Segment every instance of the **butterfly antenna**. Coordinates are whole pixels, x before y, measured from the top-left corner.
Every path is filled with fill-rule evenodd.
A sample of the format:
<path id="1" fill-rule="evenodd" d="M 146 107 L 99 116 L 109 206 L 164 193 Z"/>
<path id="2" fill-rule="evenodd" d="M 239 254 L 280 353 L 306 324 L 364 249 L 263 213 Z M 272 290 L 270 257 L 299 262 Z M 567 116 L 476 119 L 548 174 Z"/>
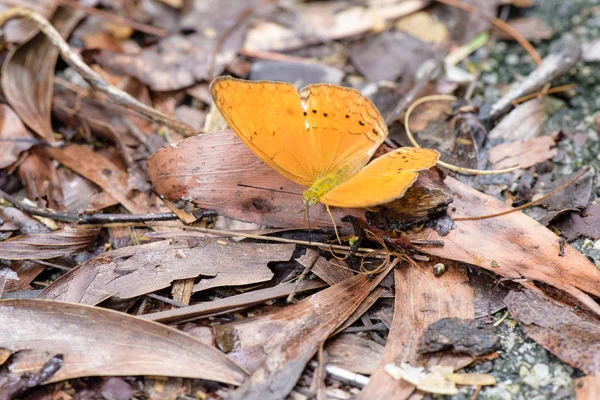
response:
<path id="1" fill-rule="evenodd" d="M 307 205 L 305 209 L 305 214 L 307 222 L 308 230 L 308 240 L 310 244 L 312 242 L 311 237 L 311 232 L 309 214 L 309 208 L 311 208 Z"/>
<path id="2" fill-rule="evenodd" d="M 334 218 L 332 214 L 328 205 L 326 204 L 325 206 L 328 213 L 330 217 L 333 224 L 333 225 L 338 242 L 340 245 L 342 244 Z"/>
<path id="3" fill-rule="evenodd" d="M 303 194 L 299 193 L 282 190 L 272 189 L 268 188 L 264 188 L 256 186 L 249 185 L 240 183 L 238 183 L 237 186 L 250 188 L 268 191 L 274 192 L 278 192 L 283 193 L 296 195 L 300 196 Z"/>

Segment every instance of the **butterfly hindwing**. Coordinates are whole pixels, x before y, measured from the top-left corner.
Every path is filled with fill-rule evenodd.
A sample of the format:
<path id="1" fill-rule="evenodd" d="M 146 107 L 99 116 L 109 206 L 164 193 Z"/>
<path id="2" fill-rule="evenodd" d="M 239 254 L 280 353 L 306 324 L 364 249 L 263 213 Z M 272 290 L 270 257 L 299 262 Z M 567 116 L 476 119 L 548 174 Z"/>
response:
<path id="1" fill-rule="evenodd" d="M 340 207 L 370 207 L 390 202 L 396 199 L 403 197 L 406 191 L 414 182 L 417 178 L 418 172 L 434 166 L 439 158 L 439 154 L 436 150 L 428 149 L 404 147 L 388 153 L 372 161 L 357 174 L 325 194 L 320 200 L 324 204 Z"/>

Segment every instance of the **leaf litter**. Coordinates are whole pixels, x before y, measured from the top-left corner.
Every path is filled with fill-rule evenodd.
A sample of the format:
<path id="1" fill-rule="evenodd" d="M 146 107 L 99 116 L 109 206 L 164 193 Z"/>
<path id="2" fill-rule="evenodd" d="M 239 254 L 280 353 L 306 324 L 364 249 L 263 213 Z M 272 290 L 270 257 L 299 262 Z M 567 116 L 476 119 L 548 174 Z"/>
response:
<path id="1" fill-rule="evenodd" d="M 497 2 L 471 1 L 482 15 L 457 0 L 352 3 L 338 0 L 319 2 L 239 2 L 224 8 L 221 2 L 159 2 L 126 6 L 105 2 L 86 7 L 66 2 L 54 12 L 55 2 L 10 2 L 37 8 L 70 42 L 59 63 L 58 39 L 11 19 L 6 38 L 17 45 L 7 49 L 1 77 L 5 100 L 0 138 L 2 177 L 18 172 L 19 187 L 0 179 L 0 229 L 0 319 L 8 373 L 0 376 L 0 392 L 11 397 L 38 393 L 44 383 L 53 394 L 73 397 L 94 390 L 131 398 L 134 380 L 145 392 L 262 399 L 309 395 L 365 398 L 409 398 L 417 389 L 433 393 L 472 393 L 463 385 L 475 385 L 480 395 L 504 378 L 456 370 L 481 367 L 480 354 L 494 352 L 498 334 L 487 319 L 506 306 L 528 336 L 587 376 L 574 384 L 577 393 L 593 393 L 597 385 L 597 363 L 588 349 L 597 347 L 598 304 L 599 270 L 568 242 L 583 236 L 597 241 L 594 170 L 564 188 L 579 168 L 564 168 L 564 142 L 572 140 L 573 131 L 552 125 L 557 102 L 577 106 L 572 97 L 546 85 L 568 84 L 579 59 L 594 63 L 597 39 L 556 36 L 556 27 L 512 4 L 510 14 Z M 300 86 L 315 82 L 330 82 L 359 89 L 382 107 L 392 134 L 377 156 L 407 142 L 401 120 L 403 110 L 420 97 L 432 93 L 464 93 L 471 102 L 466 113 L 457 104 L 423 105 L 410 121 L 419 141 L 441 150 L 445 159 L 464 167 L 500 169 L 519 164 L 522 169 L 504 177 L 454 178 L 433 170 L 422 174 L 403 199 L 372 209 L 331 209 L 343 240 L 359 241 L 358 250 L 334 245 L 330 217 L 321 206 L 310 210 L 310 237 L 300 198 L 303 189 L 263 164 L 222 122 L 207 90 L 211 78 L 228 73 L 244 78 L 287 81 Z M 523 42 L 523 37 L 537 42 L 544 57 L 528 50 L 537 65 L 503 83 L 485 88 L 480 80 L 495 40 Z M 560 188 L 558 192 L 525 211 L 484 219 L 467 219 L 499 213 Z M 213 231 L 215 211 L 218 226 L 234 226 L 235 221 L 251 222 L 253 231 Z M 496 15 L 506 15 L 514 30 L 490 28 Z M 166 390 L 148 375 L 200 379 L 168 382 Z M 77 377 L 103 376 L 85 390 Z M 579 132 L 581 146 L 594 146 L 594 136 Z M 445 56 L 450 61 L 436 74 L 428 72 Z M 39 300 L 9 300 L 8 296 L 30 296 L 41 292 Z M 369 278 L 363 273 L 378 266 L 387 272 Z M 157 214 L 182 221 L 163 224 Z M 191 223 L 207 209 L 212 217 Z M 487 270 L 486 279 L 476 279 L 478 268 Z"/>

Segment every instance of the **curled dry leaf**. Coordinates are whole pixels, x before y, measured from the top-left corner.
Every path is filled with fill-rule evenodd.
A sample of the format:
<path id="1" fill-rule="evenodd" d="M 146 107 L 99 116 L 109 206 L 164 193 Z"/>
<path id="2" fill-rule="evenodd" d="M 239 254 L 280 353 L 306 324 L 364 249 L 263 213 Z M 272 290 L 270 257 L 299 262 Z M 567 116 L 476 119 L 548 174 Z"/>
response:
<path id="1" fill-rule="evenodd" d="M 129 315 L 106 309 L 46 300 L 1 300 L 0 305 L 0 347 L 12 351 L 13 355 L 9 370 L 13 375 L 38 371 L 47 360 L 49 354 L 62 354 L 64 358 L 63 367 L 46 383 L 87 376 L 153 375 L 204 379 L 238 385 L 245 378 L 245 371 L 213 347 L 206 345 L 184 333 L 150 321 L 144 321 Z"/>
<path id="2" fill-rule="evenodd" d="M 92 244 L 99 232 L 99 229 L 66 229 L 54 232 L 19 236 L 0 243 L 0 259 L 15 260 L 42 259 L 49 259 L 68 254 L 80 252 L 86 249 Z"/>
<path id="3" fill-rule="evenodd" d="M 423 247 L 421 251 L 428 254 L 476 265 L 511 279 L 520 279 L 524 278 L 544 282 L 570 294 L 600 315 L 600 307 L 583 292 L 587 292 L 600 297 L 600 270 L 578 251 L 567 244 L 564 257 L 559 256 L 560 244 L 557 236 L 545 227 L 521 212 L 515 212 L 498 217 L 471 221 L 456 221 L 456 228 L 451 230 L 448 235 L 442 237 L 432 229 L 425 229 L 421 232 L 409 234 L 412 239 L 442 240 L 444 244 L 443 248 Z M 447 177 L 444 181 L 454 194 L 454 200 L 449 213 L 451 217 L 472 217 L 497 213 L 512 209 L 501 201 L 477 191 L 451 177 Z M 486 246 L 481 245 L 482 238 L 486 238 Z"/>
<path id="4" fill-rule="evenodd" d="M 17 161 L 21 153 L 27 150 L 34 145 L 34 140 L 33 136 L 27 129 L 12 109 L 7 104 L 0 104 L 0 169 L 5 168 L 9 166 Z"/>
<path id="5" fill-rule="evenodd" d="M 135 297 L 167 287 L 175 280 L 203 277 L 195 287 L 194 291 L 204 290 L 212 287 L 254 284 L 270 280 L 273 274 L 266 264 L 272 261 L 288 261 L 291 257 L 296 246 L 289 244 L 269 244 L 226 242 L 222 244 L 213 239 L 201 239 L 193 248 L 185 242 L 176 242 L 169 240 L 142 245 L 121 248 L 87 261 L 54 282 L 39 297 L 56 300 L 78 302 L 94 305 L 110 297 L 125 299 Z"/>
<path id="6" fill-rule="evenodd" d="M 600 373 L 600 325 L 599 320 L 579 315 L 567 307 L 547 298 L 542 297 L 531 291 L 524 292 L 512 292 L 506 297 L 505 302 L 512 316 L 524 324 L 523 331 L 530 337 L 566 363 L 585 372 L 592 375 Z"/>
<path id="7" fill-rule="evenodd" d="M 43 139 L 50 142 L 54 140 L 51 119 L 52 96 L 55 66 L 60 51 L 43 34 L 39 34 L 19 47 L 15 48 L 7 57 L 3 65 L 1 80 L 2 88 L 8 102 L 22 120 L 26 124 Z M 83 17 L 83 13 L 64 7 L 58 10 L 51 22 L 63 37 L 67 37 Z"/>

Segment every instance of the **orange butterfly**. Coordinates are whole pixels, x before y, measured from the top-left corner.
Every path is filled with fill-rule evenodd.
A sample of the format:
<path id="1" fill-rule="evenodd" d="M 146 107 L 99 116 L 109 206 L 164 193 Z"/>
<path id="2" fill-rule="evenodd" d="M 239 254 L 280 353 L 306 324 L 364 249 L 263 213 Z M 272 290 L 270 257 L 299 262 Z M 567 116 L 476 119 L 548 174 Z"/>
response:
<path id="1" fill-rule="evenodd" d="M 402 197 L 417 178 L 418 172 L 434 166 L 438 160 L 440 153 L 431 149 L 404 147 L 388 153 L 368 163 L 375 151 L 388 135 L 387 127 L 381 115 L 371 101 L 355 90 L 329 84 L 314 84 L 306 86 L 298 92 L 294 86 L 288 83 L 265 81 L 250 82 L 229 77 L 217 77 L 211 84 L 210 89 L 215 102 L 228 124 L 248 147 L 262 160 L 282 175 L 297 183 L 308 187 L 302 197 L 305 206 L 312 206 L 320 202 L 327 206 L 346 207 L 369 207 L 383 204 Z"/>

